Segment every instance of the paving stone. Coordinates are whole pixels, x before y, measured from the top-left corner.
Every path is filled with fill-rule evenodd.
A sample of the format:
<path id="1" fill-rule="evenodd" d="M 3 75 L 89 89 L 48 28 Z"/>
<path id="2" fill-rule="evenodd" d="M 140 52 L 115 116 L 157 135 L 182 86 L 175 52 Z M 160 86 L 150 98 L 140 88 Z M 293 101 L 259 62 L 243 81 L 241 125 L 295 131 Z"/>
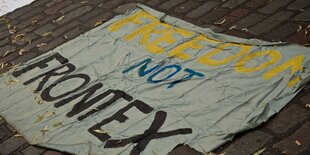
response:
<path id="1" fill-rule="evenodd" d="M 30 5 L 23 7 L 16 10 L 8 14 L 7 17 L 12 20 L 20 16 L 25 14 L 30 11 L 33 10 L 33 7 Z"/>
<path id="2" fill-rule="evenodd" d="M 52 14 L 54 15 L 50 15 L 41 20 L 40 20 L 36 23 L 41 26 L 41 25 L 45 25 L 46 23 L 51 22 L 61 17 L 62 16 L 60 16 L 56 14 Z"/>
<path id="3" fill-rule="evenodd" d="M 45 150 L 42 148 L 37 147 L 33 146 L 30 146 L 28 147 L 21 152 L 25 155 L 38 155 L 44 152 Z"/>
<path id="4" fill-rule="evenodd" d="M 43 46 L 38 48 L 40 52 L 41 51 L 46 52 L 51 50 L 60 45 L 66 41 L 63 37 L 61 37 L 56 39 L 55 39 L 52 41 L 48 43 L 46 44 L 48 45 Z"/>
<path id="5" fill-rule="evenodd" d="M 85 6 L 80 8 L 79 8 L 69 12 L 70 13 L 65 14 L 63 19 L 59 21 L 58 21 L 55 23 L 62 24 L 66 23 L 73 19 L 86 13 L 90 11 L 93 7 L 89 6 Z"/>
<path id="6" fill-rule="evenodd" d="M 252 154 L 267 143 L 272 137 L 272 136 L 268 134 L 258 130 L 253 131 L 249 132 L 248 133 L 237 139 L 229 146 L 222 151 L 229 155 L 247 155 Z"/>
<path id="7" fill-rule="evenodd" d="M 124 14 L 129 11 L 133 10 L 138 7 L 136 5 L 135 3 L 127 3 L 125 4 L 124 4 L 118 7 L 113 10 L 114 12 L 120 14 Z"/>
<path id="8" fill-rule="evenodd" d="M 46 153 L 45 151 L 43 155 L 63 155 L 59 152 L 53 151 L 46 151 Z"/>
<path id="9" fill-rule="evenodd" d="M 8 31 L 2 31 L 4 32 L 0 32 L 0 40 L 6 38 L 10 36 L 12 34 Z"/>
<path id="10" fill-rule="evenodd" d="M 292 23 L 287 23 L 274 30 L 270 33 L 265 36 L 265 38 L 270 39 L 268 40 L 279 41 L 285 41 L 283 40 L 292 34 L 296 32 L 299 26 L 298 24 Z"/>
<path id="11" fill-rule="evenodd" d="M 48 14 L 51 15 L 49 14 L 54 14 L 58 12 L 58 11 L 71 4 L 72 2 L 69 0 L 65 1 L 64 1 L 57 5 L 53 5 L 55 6 L 49 8 L 44 11 L 44 13 Z"/>
<path id="12" fill-rule="evenodd" d="M 65 33 L 64 35 L 68 41 L 69 40 L 70 40 L 76 37 L 85 32 L 87 31 L 79 27 L 78 27 L 74 29 Z"/>
<path id="13" fill-rule="evenodd" d="M 190 12 L 186 15 L 186 17 L 193 18 L 197 18 L 208 12 L 212 9 L 219 5 L 221 3 L 213 1 L 209 1 L 207 2 L 195 9 Z"/>
<path id="14" fill-rule="evenodd" d="M 213 23 L 217 24 L 221 24 L 220 25 L 225 27 L 226 26 L 231 25 L 241 18 L 242 17 L 248 14 L 249 12 L 249 10 L 247 9 L 237 9 L 235 10 L 228 15 L 225 16 L 219 19 L 215 22 Z"/>
<path id="15" fill-rule="evenodd" d="M 8 30 L 8 26 L 10 23 L 11 27 L 14 26 L 19 23 L 19 20 L 14 20 L 10 21 L 9 19 L 9 21 L 0 27 L 0 32 L 2 32 L 4 30 Z"/>
<path id="16" fill-rule="evenodd" d="M 258 35 L 268 32 L 277 26 L 282 23 L 286 20 L 290 18 L 294 14 L 291 12 L 282 11 L 275 14 L 274 14 L 260 23 L 253 27 L 249 29 L 249 31 L 251 34 Z"/>
<path id="17" fill-rule="evenodd" d="M 309 118 L 310 114 L 308 111 L 301 108 L 295 105 L 291 105 L 291 106 L 286 107 L 282 110 L 273 118 L 269 121 L 267 123 L 265 126 L 267 128 L 271 130 L 275 133 L 278 134 L 282 134 L 288 131 L 293 127 L 298 124 L 299 124 Z"/>
<path id="18" fill-rule="evenodd" d="M 89 5 L 90 4 L 94 4 L 97 5 L 106 1 L 107 0 L 88 0 Z"/>
<path id="19" fill-rule="evenodd" d="M 231 12 L 229 15 L 240 18 L 246 16 L 250 11 L 251 10 L 240 8 L 238 9 L 237 9 Z"/>
<path id="20" fill-rule="evenodd" d="M 28 19 L 37 14 L 43 11 L 45 9 L 43 8 L 33 8 L 32 10 L 26 13 L 19 17 L 19 19 L 24 19 L 22 20 L 27 19 Z"/>
<path id="21" fill-rule="evenodd" d="M 9 27 L 5 24 L 4 23 L 1 27 L 0 25 L 0 32 L 6 31 L 8 28 L 6 27 Z"/>
<path id="22" fill-rule="evenodd" d="M 35 41 L 30 43 L 30 44 L 22 48 L 25 50 L 29 52 L 31 50 L 37 47 L 37 45 L 39 45 L 43 43 L 47 43 L 53 39 L 50 37 L 43 37 Z"/>
<path id="23" fill-rule="evenodd" d="M 295 133 L 287 138 L 286 138 L 278 143 L 276 143 L 273 147 L 278 149 L 282 151 L 280 152 L 285 152 L 286 154 L 293 155 L 297 155 L 300 153 L 301 153 L 307 149 L 310 148 L 310 122 L 306 122 L 308 123 L 303 124 Z M 301 145 L 297 145 L 296 143 L 296 140 L 301 143 Z"/>
<path id="24" fill-rule="evenodd" d="M 106 12 L 100 15 L 98 15 L 94 18 L 86 22 L 84 25 L 90 27 L 95 27 L 96 23 L 99 22 L 103 22 L 107 21 L 113 17 L 113 14 L 109 12 Z"/>
<path id="25" fill-rule="evenodd" d="M 193 1 L 187 1 L 186 3 L 182 4 L 175 8 L 175 12 L 180 13 L 186 13 L 190 11 L 191 10 L 192 10 L 200 5 L 201 3 Z"/>
<path id="26" fill-rule="evenodd" d="M 79 25 L 81 24 L 81 23 L 77 21 L 74 21 L 64 26 L 60 27 L 52 32 L 52 35 L 55 37 L 57 37 L 63 34 L 64 34 L 64 32 L 74 28 Z"/>
<path id="27" fill-rule="evenodd" d="M 59 11 L 60 13 L 64 14 L 72 10 L 80 7 L 84 5 L 85 4 L 79 3 L 74 3 L 72 4 L 71 4 L 65 7 Z"/>
<path id="28" fill-rule="evenodd" d="M 3 148 L 1 149 L 0 150 L 0 154 L 7 155 L 9 154 L 23 145 L 27 143 L 24 139 L 20 137 L 15 137 L 13 136 L 11 137 L 7 140 L 0 144 L 0 148 Z"/>
<path id="29" fill-rule="evenodd" d="M 147 2 L 148 5 L 153 6 L 153 7 L 158 5 L 166 1 L 167 0 L 149 0 L 151 1 Z"/>
<path id="30" fill-rule="evenodd" d="M 222 5 L 222 7 L 223 7 L 227 8 L 232 9 L 247 1 L 248 0 L 228 0 L 227 2 Z"/>
<path id="31" fill-rule="evenodd" d="M 297 0 L 293 3 L 291 4 L 286 8 L 293 10 L 300 10 L 304 8 L 308 8 L 306 7 L 310 6 L 310 1 L 308 0 Z"/>
<path id="32" fill-rule="evenodd" d="M 238 18 L 234 16 L 228 15 L 227 15 L 223 17 L 214 22 L 215 25 L 220 25 L 222 27 L 228 26 L 229 25 L 233 25 L 231 24 L 235 23 L 236 20 L 238 20 Z"/>
<path id="33" fill-rule="evenodd" d="M 95 9 L 93 10 L 90 12 L 89 12 L 81 17 L 80 16 L 80 20 L 84 22 L 89 20 L 95 16 L 99 14 L 106 12 L 101 9 Z"/>
<path id="34" fill-rule="evenodd" d="M 186 145 L 179 145 L 175 147 L 172 151 L 167 154 L 169 155 L 201 155 L 203 154 L 193 149 Z"/>
<path id="35" fill-rule="evenodd" d="M 16 25 L 17 28 L 22 29 L 31 25 L 35 23 L 32 22 L 35 20 L 39 21 L 37 20 L 40 20 L 44 18 L 44 16 L 40 14 L 38 15 L 37 15 L 20 23 Z"/>
<path id="36" fill-rule="evenodd" d="M 32 5 L 37 7 L 42 5 L 46 6 L 44 5 L 48 3 L 52 0 L 36 0 L 32 2 L 31 5 Z"/>
<path id="37" fill-rule="evenodd" d="M 34 31 L 36 34 L 43 35 L 44 33 L 51 32 L 54 28 L 55 30 L 56 26 L 52 24 L 47 24 Z"/>
<path id="38" fill-rule="evenodd" d="M 108 3 L 104 3 L 104 5 L 102 7 L 107 10 L 109 10 L 113 9 L 118 6 L 122 3 L 123 3 L 123 0 L 110 0 L 108 1 L 106 2 Z"/>
<path id="39" fill-rule="evenodd" d="M 30 26 L 26 28 L 19 32 L 27 33 L 31 32 L 37 28 L 37 27 L 34 26 Z"/>
<path id="40" fill-rule="evenodd" d="M 309 104 L 310 104 L 310 93 L 304 96 L 300 99 L 304 104 L 304 105 Z"/>
<path id="41" fill-rule="evenodd" d="M 245 38 L 247 39 L 254 38 L 248 34 L 243 32 L 239 32 L 235 30 L 227 30 L 226 29 L 225 34 L 237 37 L 241 38 Z"/>
<path id="42" fill-rule="evenodd" d="M 300 31 L 294 34 L 289 38 L 286 40 L 287 42 L 301 44 L 299 45 L 304 45 L 310 43 L 310 37 L 309 35 L 305 35 L 305 31 L 303 30 L 301 31 Z"/>
<path id="43" fill-rule="evenodd" d="M 31 33 L 29 34 L 28 34 L 24 37 L 21 39 L 16 40 L 15 43 L 16 44 L 20 45 L 21 46 L 25 45 L 25 44 L 30 42 L 36 39 L 37 37 L 38 39 L 38 36 L 32 33 Z"/>
<path id="44" fill-rule="evenodd" d="M 10 42 L 12 41 L 8 38 L 3 39 L 1 40 L 0 38 L 0 47 L 1 47 Z"/>
<path id="45" fill-rule="evenodd" d="M 38 56 L 43 53 L 39 53 L 38 51 L 30 52 L 31 51 L 27 52 L 23 55 L 18 57 L 11 61 L 10 62 L 14 64 L 24 63 L 25 62 Z"/>
<path id="46" fill-rule="evenodd" d="M 3 138 L 6 136 L 6 133 L 0 129 L 0 142 L 2 139 Z"/>
<path id="47" fill-rule="evenodd" d="M 4 117 L 3 119 L 0 115 L 0 126 L 5 123 Z M 0 130 L 1 130 L 1 129 L 0 128 Z"/>
<path id="48" fill-rule="evenodd" d="M 269 0 L 250 0 L 250 1 L 245 3 L 245 7 L 246 6 L 250 8 L 257 8 L 262 6 L 268 3 L 268 1 L 271 1 Z"/>
<path id="49" fill-rule="evenodd" d="M 310 21 L 310 8 L 296 15 L 292 20 L 297 21 L 304 21 L 305 22 Z"/>
<path id="50" fill-rule="evenodd" d="M 1 57 L 6 53 L 4 52 L 10 51 L 14 52 L 16 49 L 16 47 L 11 45 L 7 45 L 1 48 L 0 49 L 0 55 Z"/>
<path id="51" fill-rule="evenodd" d="M 275 12 L 280 8 L 290 3 L 292 1 L 290 0 L 273 0 L 262 8 L 258 10 L 259 12 L 267 14 L 270 14 Z"/>
<path id="52" fill-rule="evenodd" d="M 46 3 L 46 7 L 50 7 L 58 3 L 62 2 L 62 0 L 50 0 L 50 2 Z"/>
<path id="53" fill-rule="evenodd" d="M 213 31 L 216 32 L 220 33 L 218 32 L 222 32 L 226 29 L 210 24 L 205 24 L 201 27 L 208 28 L 209 28 Z"/>
<path id="54" fill-rule="evenodd" d="M 170 0 L 160 5 L 159 8 L 164 10 L 168 10 L 186 1 L 184 0 Z"/>
<path id="55" fill-rule="evenodd" d="M 202 17 L 200 19 L 205 22 L 208 23 L 210 23 L 222 17 L 230 12 L 230 10 L 229 9 L 221 8 L 217 8 L 219 9 L 215 9 L 208 13 Z"/>

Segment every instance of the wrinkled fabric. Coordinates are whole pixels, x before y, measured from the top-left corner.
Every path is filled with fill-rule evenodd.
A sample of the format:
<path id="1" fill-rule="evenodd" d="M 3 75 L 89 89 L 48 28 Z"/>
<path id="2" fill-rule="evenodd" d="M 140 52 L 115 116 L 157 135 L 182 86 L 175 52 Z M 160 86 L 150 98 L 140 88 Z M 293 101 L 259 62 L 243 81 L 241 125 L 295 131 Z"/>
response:
<path id="1" fill-rule="evenodd" d="M 143 6 L 139 7 L 125 15 L 120 15 L 84 34 L 46 53 L 19 66 L 17 70 L 12 70 L 1 77 L 0 92 L 0 114 L 32 144 L 76 154 L 146 154 L 166 154 L 179 144 L 186 144 L 199 151 L 206 153 L 231 140 L 235 134 L 258 126 L 283 108 L 299 91 L 309 79 L 310 50 L 304 47 L 278 42 L 272 43 L 254 39 L 249 40 L 216 33 L 206 28 L 201 28 L 181 20 Z M 136 36 L 132 34 L 140 28 L 157 20 L 157 31 L 153 30 L 147 35 L 148 29 L 142 29 Z M 142 12 L 146 13 L 140 18 L 133 18 L 125 23 L 120 22 Z M 64 66 L 69 64 L 74 65 L 71 72 Z M 204 39 L 193 42 L 200 34 Z M 82 93 L 88 90 L 96 90 L 92 92 Z M 207 58 L 208 53 L 215 53 Z M 166 36 L 161 40 L 157 38 Z M 119 97 L 113 100 L 115 96 Z"/>

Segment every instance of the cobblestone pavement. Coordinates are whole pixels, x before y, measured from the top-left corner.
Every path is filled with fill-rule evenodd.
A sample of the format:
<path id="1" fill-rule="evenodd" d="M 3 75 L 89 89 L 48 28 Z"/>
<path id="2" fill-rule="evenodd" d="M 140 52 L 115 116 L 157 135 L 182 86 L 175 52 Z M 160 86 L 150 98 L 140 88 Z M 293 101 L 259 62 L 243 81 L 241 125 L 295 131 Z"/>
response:
<path id="1" fill-rule="evenodd" d="M 310 45 L 310 0 L 38 0 L 30 5 L 21 8 L 4 16 L 0 21 L 0 61 L 5 64 L 0 73 L 7 71 L 12 65 L 27 61 L 60 45 L 95 27 L 98 23 L 105 22 L 117 14 L 121 14 L 135 7 L 134 3 L 141 3 L 192 23 L 202 27 L 209 27 L 215 31 L 244 38 L 257 38 L 270 41 L 281 40 L 306 46 Z M 263 154 L 268 155 L 286 154 L 293 155 L 306 155 L 310 154 L 310 106 L 310 85 L 308 84 L 283 110 L 268 122 L 253 130 L 237 135 L 233 141 L 215 150 L 216 153 L 220 153 L 225 152 L 229 155 L 247 155 L 266 148 Z M 14 129 L 2 119 L 0 122 L 0 154 L 21 155 L 19 154 L 32 155 L 58 155 L 65 154 L 54 151 L 29 145 L 23 138 L 18 136 Z M 184 154 L 200 154 L 186 146 L 181 146 L 176 148 L 169 154 L 175 155 Z"/>

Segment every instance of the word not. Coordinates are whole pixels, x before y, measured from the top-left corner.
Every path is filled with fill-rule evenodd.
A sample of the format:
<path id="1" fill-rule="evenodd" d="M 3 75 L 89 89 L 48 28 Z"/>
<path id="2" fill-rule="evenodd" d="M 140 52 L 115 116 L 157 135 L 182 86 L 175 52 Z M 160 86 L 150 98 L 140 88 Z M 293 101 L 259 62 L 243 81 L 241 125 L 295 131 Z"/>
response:
<path id="1" fill-rule="evenodd" d="M 292 77 L 288 84 L 289 88 L 295 85 L 301 80 L 299 75 L 294 73 L 301 73 L 304 59 L 304 55 L 298 55 L 279 65 L 275 66 L 278 62 L 281 62 L 282 57 L 280 52 L 275 50 L 270 50 L 250 52 L 253 46 L 234 43 L 227 43 L 212 39 L 202 34 L 170 25 L 163 22 L 144 11 L 140 10 L 134 14 L 113 23 L 108 27 L 108 31 L 115 32 L 122 28 L 127 28 L 127 25 L 133 24 L 140 26 L 131 33 L 127 33 L 122 37 L 126 41 L 130 41 L 135 38 L 139 37 L 138 41 L 140 45 L 144 46 L 148 52 L 156 54 L 162 54 L 166 53 L 168 57 L 174 57 L 183 60 L 189 60 L 193 58 L 191 51 L 200 50 L 205 47 L 208 47 L 209 51 L 195 59 L 197 63 L 207 66 L 221 66 L 237 60 L 233 66 L 236 72 L 242 74 L 248 74 L 266 69 L 262 75 L 262 79 L 268 80 L 289 69 Z M 260 57 L 266 57 L 270 58 L 266 62 L 262 62 L 256 66 L 252 67 L 245 66 L 250 61 Z M 225 50 L 231 50 L 233 49 L 239 49 L 239 51 L 233 52 L 228 56 L 220 60 L 213 58 Z M 156 39 L 151 40 L 150 37 L 155 35 L 160 36 Z M 184 38 L 178 40 L 176 36 L 180 36 Z M 145 22 L 146 19 L 149 22 Z M 172 48 L 166 48 L 168 47 L 174 47 Z"/>
<path id="2" fill-rule="evenodd" d="M 156 65 L 148 69 L 148 64 L 152 62 L 152 58 L 148 58 L 134 65 L 123 71 L 124 75 L 125 74 L 131 71 L 139 66 L 141 66 L 138 70 L 138 75 L 141 77 L 143 77 L 149 74 L 151 74 L 147 79 L 148 82 L 153 83 L 159 83 L 168 80 L 174 76 L 181 71 L 182 67 L 180 65 L 176 64 L 174 64 L 163 66 L 164 65 L 163 63 L 159 64 Z M 183 72 L 188 73 L 180 79 L 169 83 L 168 88 L 172 88 L 173 87 L 177 84 L 191 79 L 191 78 L 195 76 L 200 77 L 204 77 L 204 74 L 198 72 L 194 70 L 187 68 L 185 68 Z M 165 71 L 167 70 L 174 70 L 174 71 L 168 74 L 165 78 L 161 79 L 154 80 L 155 77 Z"/>
<path id="3" fill-rule="evenodd" d="M 103 126 L 115 121 L 122 123 L 126 122 L 129 118 L 124 113 L 134 108 L 145 114 L 149 114 L 155 109 L 150 106 L 139 99 L 133 100 L 133 97 L 121 90 L 107 89 L 109 90 L 101 89 L 104 85 L 101 83 L 97 83 L 91 86 L 86 87 L 86 85 L 90 83 L 91 79 L 88 75 L 83 73 L 71 74 L 76 68 L 73 64 L 69 63 L 69 61 L 58 53 L 55 53 L 49 57 L 29 65 L 21 70 L 16 71 L 12 74 L 14 77 L 18 77 L 36 68 L 43 69 L 49 67 L 48 63 L 54 61 L 61 64 L 59 66 L 35 76 L 23 82 L 24 85 L 28 85 L 36 81 L 40 81 L 35 90 L 37 92 L 41 92 L 40 95 L 43 100 L 48 102 L 57 101 L 54 105 L 57 109 L 67 104 L 72 102 L 81 97 L 83 98 L 76 103 L 66 115 L 68 117 L 72 117 L 78 115 L 77 119 L 82 121 L 89 116 L 104 110 L 109 107 L 117 103 L 118 100 L 123 100 L 129 102 L 126 106 L 120 109 L 111 116 L 92 126 L 88 130 L 88 132 L 96 137 L 103 142 L 106 142 L 103 148 L 114 148 L 123 147 L 131 143 L 136 143 L 130 154 L 133 155 L 139 154 L 146 148 L 150 141 L 161 138 L 166 138 L 172 136 L 187 134 L 192 134 L 192 128 L 183 128 L 162 132 L 158 132 L 166 120 L 168 114 L 164 111 L 156 111 L 153 122 L 151 124 L 143 133 L 134 135 L 124 139 L 111 139 L 112 137 L 107 133 L 99 133 L 94 131 L 99 129 Z M 51 92 L 56 86 L 74 79 L 80 79 L 84 82 L 72 90 L 69 89 L 62 93 L 56 96 L 52 96 Z M 58 79 L 50 85 L 47 85 L 52 77 Z M 110 95 L 114 95 L 107 101 L 100 101 Z M 98 102 L 101 104 L 95 108 L 90 108 Z M 99 95 L 94 96 L 95 92 L 100 92 Z M 82 111 L 87 111 L 85 114 L 81 115 Z M 81 93 L 75 93 L 79 91 Z"/>

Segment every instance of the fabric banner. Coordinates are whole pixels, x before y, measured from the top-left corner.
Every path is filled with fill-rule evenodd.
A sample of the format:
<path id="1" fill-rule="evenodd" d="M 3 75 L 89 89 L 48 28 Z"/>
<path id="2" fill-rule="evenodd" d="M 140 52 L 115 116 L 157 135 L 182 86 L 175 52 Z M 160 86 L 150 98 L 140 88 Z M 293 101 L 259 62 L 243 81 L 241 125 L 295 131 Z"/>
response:
<path id="1" fill-rule="evenodd" d="M 96 154 L 100 155 L 129 154 L 160 154 L 166 154 L 179 144 L 186 144 L 199 151 L 206 153 L 231 140 L 236 133 L 256 127 L 281 110 L 298 92 L 309 79 L 310 50 L 304 47 L 283 43 L 273 43 L 252 39 L 248 40 L 215 33 L 208 29 L 201 28 L 143 6 L 139 7 L 125 15 L 117 16 L 100 26 L 64 44 L 49 52 L 16 67 L 1 77 L 0 94 L 0 114 L 32 144 L 76 154 Z"/>

